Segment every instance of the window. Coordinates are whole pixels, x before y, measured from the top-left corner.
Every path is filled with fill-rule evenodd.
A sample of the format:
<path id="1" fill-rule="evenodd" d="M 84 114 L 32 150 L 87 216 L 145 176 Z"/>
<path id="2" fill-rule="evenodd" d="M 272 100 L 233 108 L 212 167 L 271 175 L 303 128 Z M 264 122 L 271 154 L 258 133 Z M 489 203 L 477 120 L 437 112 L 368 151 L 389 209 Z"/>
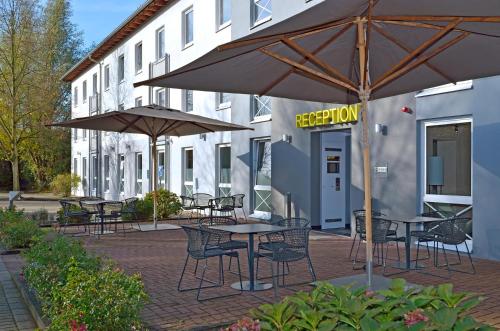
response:
<path id="1" fill-rule="evenodd" d="M 122 195 L 124 193 L 125 181 L 125 158 L 124 154 L 120 154 L 119 157 L 118 167 L 119 185 L 119 191 Z"/>
<path id="2" fill-rule="evenodd" d="M 73 163 L 73 173 L 74 175 L 78 175 L 78 159 L 76 158 L 74 158 Z"/>
<path id="3" fill-rule="evenodd" d="M 123 103 L 121 104 L 119 104 L 118 107 L 118 111 L 123 111 L 125 108 Z"/>
<path id="4" fill-rule="evenodd" d="M 141 71 L 142 71 L 142 42 L 140 42 L 135 45 L 135 72 L 137 73 Z"/>
<path id="5" fill-rule="evenodd" d="M 105 192 L 109 192 L 110 190 L 110 159 L 109 155 L 104 155 L 104 190 Z"/>
<path id="6" fill-rule="evenodd" d="M 86 140 L 87 136 L 87 130 L 86 129 L 82 129 L 82 134 L 83 140 Z"/>
<path id="7" fill-rule="evenodd" d="M 104 86 L 105 90 L 109 89 L 110 83 L 110 70 L 109 65 L 106 65 L 104 68 Z"/>
<path id="8" fill-rule="evenodd" d="M 229 108 L 231 105 L 231 94 L 227 93 L 225 93 L 219 92 L 221 93 L 216 93 L 216 108 L 218 109 L 222 109 Z"/>
<path id="9" fill-rule="evenodd" d="M 142 106 L 142 97 L 137 97 L 135 100 L 135 107 L 139 107 Z"/>
<path id="10" fill-rule="evenodd" d="M 125 76 L 125 61 L 124 54 L 123 54 L 119 56 L 118 61 L 118 82 L 122 82 L 124 80 Z"/>
<path id="11" fill-rule="evenodd" d="M 256 120 L 269 119 L 271 118 L 272 111 L 271 104 L 271 98 L 272 97 L 255 95 L 251 97 L 252 120 Z"/>
<path id="12" fill-rule="evenodd" d="M 94 73 L 92 79 L 92 92 L 95 97 L 97 94 L 97 86 L 98 82 L 97 77 L 97 73 Z"/>
<path id="13" fill-rule="evenodd" d="M 156 104 L 160 106 L 166 106 L 166 90 L 163 88 L 161 89 L 156 90 L 155 95 Z"/>
<path id="14" fill-rule="evenodd" d="M 98 180 L 98 160 L 97 156 L 93 156 L 92 159 L 92 188 L 93 192 L 97 192 Z"/>
<path id="15" fill-rule="evenodd" d="M 433 199 L 428 195 L 441 196 L 454 196 L 471 197 L 471 123 L 469 119 L 468 121 L 454 121 L 447 123 L 426 123 L 425 128 L 426 190 L 425 191 L 429 199 Z M 436 202 L 442 202 L 443 198 L 436 197 Z M 450 197 L 449 202 L 459 203 Z"/>
<path id="16" fill-rule="evenodd" d="M 87 80 L 83 81 L 82 88 L 82 99 L 83 103 L 86 103 L 87 95 L 87 81 L 85 81 Z"/>
<path id="17" fill-rule="evenodd" d="M 272 12 L 272 0 L 252 0 L 252 16 L 253 24 L 256 25 L 262 22 L 266 21 L 271 18 Z"/>
<path id="18" fill-rule="evenodd" d="M 75 143 L 78 139 L 78 129 L 74 128 L 73 131 L 73 141 L 75 141 Z"/>
<path id="19" fill-rule="evenodd" d="M 73 97 L 74 99 L 74 103 L 73 101 L 75 108 L 78 104 L 78 87 L 74 87 Z"/>
<path id="20" fill-rule="evenodd" d="M 217 172 L 218 186 L 218 193 L 217 191 L 219 197 L 227 197 L 231 195 L 231 149 L 230 145 L 218 145 L 218 168 Z"/>
<path id="21" fill-rule="evenodd" d="M 135 158 L 136 162 L 135 166 L 136 172 L 135 176 L 136 182 L 135 189 L 136 195 L 142 195 L 142 178 L 143 178 L 142 174 L 143 170 L 143 166 L 142 153 L 136 153 L 136 157 Z"/>
<path id="22" fill-rule="evenodd" d="M 183 47 L 187 47 L 191 45 L 193 42 L 194 24 L 194 20 L 193 22 L 194 16 L 193 7 L 189 8 L 183 12 Z"/>
<path id="23" fill-rule="evenodd" d="M 193 90 L 183 90 L 183 99 L 182 106 L 184 111 L 187 112 L 191 112 L 194 110 L 193 105 Z"/>
<path id="24" fill-rule="evenodd" d="M 162 59 L 165 55 L 166 51 L 165 50 L 165 32 L 164 27 L 162 27 L 156 31 L 156 60 Z"/>
<path id="25" fill-rule="evenodd" d="M 87 159 L 88 158 L 84 157 L 82 159 L 82 185 L 84 190 L 86 190 L 87 184 Z"/>
<path id="26" fill-rule="evenodd" d="M 218 28 L 220 29 L 230 24 L 231 22 L 231 0 L 217 0 L 217 20 Z"/>
<path id="27" fill-rule="evenodd" d="M 191 148 L 184 148 L 183 151 L 183 194 L 187 196 L 192 196 L 193 192 L 193 149 Z"/>
<path id="28" fill-rule="evenodd" d="M 167 188 L 166 182 L 167 178 L 166 170 L 167 172 L 166 163 L 166 155 L 165 150 L 160 150 L 157 152 L 158 166 L 158 172 L 157 176 L 158 180 L 158 188 L 162 188 L 165 189 Z"/>
<path id="29" fill-rule="evenodd" d="M 254 140 L 253 149 L 253 180 L 254 184 L 253 209 L 255 214 L 260 214 L 263 216 L 270 216 L 271 208 L 271 142 L 269 138 L 265 139 Z"/>

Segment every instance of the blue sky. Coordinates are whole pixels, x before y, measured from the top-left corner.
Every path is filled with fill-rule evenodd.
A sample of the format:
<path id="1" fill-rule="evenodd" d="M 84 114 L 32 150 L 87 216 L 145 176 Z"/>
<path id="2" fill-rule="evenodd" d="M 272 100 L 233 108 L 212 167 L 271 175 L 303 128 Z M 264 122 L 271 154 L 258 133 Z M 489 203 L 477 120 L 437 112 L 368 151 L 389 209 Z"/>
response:
<path id="1" fill-rule="evenodd" d="M 140 6 L 145 0 L 72 0 L 73 15 L 72 20 L 84 34 L 84 38 L 86 46 L 90 45 L 93 42 L 99 43 L 101 41 Z"/>

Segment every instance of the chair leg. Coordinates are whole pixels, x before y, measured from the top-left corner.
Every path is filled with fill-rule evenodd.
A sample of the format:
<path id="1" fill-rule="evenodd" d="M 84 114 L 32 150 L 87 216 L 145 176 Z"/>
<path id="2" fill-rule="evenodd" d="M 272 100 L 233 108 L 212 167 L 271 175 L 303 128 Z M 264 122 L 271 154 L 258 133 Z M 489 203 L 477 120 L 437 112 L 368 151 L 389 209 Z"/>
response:
<path id="1" fill-rule="evenodd" d="M 181 276 L 178 283 L 178 291 L 181 291 L 181 283 L 183 279 L 184 274 L 186 269 L 189 258 L 189 255 L 187 255 L 186 258 L 181 275 Z"/>
<path id="2" fill-rule="evenodd" d="M 309 271 L 312 277 L 312 282 L 315 282 L 316 280 L 316 276 L 312 262 L 310 257 L 308 253 L 307 255 L 307 259 Z"/>
<path id="3" fill-rule="evenodd" d="M 356 239 L 358 235 L 358 233 L 355 233 L 355 235 L 352 241 L 352 243 L 349 254 L 349 260 L 351 260 L 353 250 L 355 245 Z"/>
<path id="4" fill-rule="evenodd" d="M 451 271 L 449 263 L 444 245 L 445 244 L 441 243 L 442 247 L 442 250 L 445 258 L 445 262 L 448 272 L 449 277 L 451 277 Z"/>
<path id="5" fill-rule="evenodd" d="M 359 252 L 361 241 L 361 236 L 359 242 L 358 240 L 358 245 L 355 256 L 353 262 L 353 270 L 355 270 L 360 269 L 358 268 L 356 269 L 355 264 L 356 266 L 357 259 Z"/>
<path id="6" fill-rule="evenodd" d="M 470 255 L 470 250 L 469 250 L 467 242 L 466 241 L 464 242 L 466 247 L 467 252 L 470 262 L 473 272 L 473 274 L 476 274 L 476 270 L 472 260 L 471 253 Z"/>
<path id="7" fill-rule="evenodd" d="M 247 223 L 247 218 L 246 214 L 243 207 L 242 209 L 241 207 L 241 211 L 242 210 L 244 215 L 245 223 Z"/>
<path id="8" fill-rule="evenodd" d="M 205 260 L 205 266 L 204 264 L 203 269 L 200 281 L 197 292 L 197 301 L 203 301 L 201 300 L 200 299 L 200 295 L 202 287 L 202 282 L 203 284 L 204 277 L 207 267 L 207 260 Z M 220 276 L 219 277 L 220 279 Z"/>
<path id="9" fill-rule="evenodd" d="M 455 245 L 457 255 L 459 263 L 458 261 L 458 264 L 461 264 L 462 263 L 460 253 L 458 249 L 458 245 Z"/>

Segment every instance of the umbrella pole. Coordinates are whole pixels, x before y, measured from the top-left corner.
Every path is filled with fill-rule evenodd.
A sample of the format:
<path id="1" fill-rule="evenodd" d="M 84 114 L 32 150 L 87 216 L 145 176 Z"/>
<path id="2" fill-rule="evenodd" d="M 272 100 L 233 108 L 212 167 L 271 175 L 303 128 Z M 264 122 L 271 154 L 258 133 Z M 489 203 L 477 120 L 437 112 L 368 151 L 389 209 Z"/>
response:
<path id="1" fill-rule="evenodd" d="M 153 219 L 155 231 L 157 228 L 157 138 L 158 137 L 154 136 L 152 138 L 153 142 L 152 146 L 153 168 L 152 174 L 153 184 L 152 186 L 153 190 Z"/>
<path id="2" fill-rule="evenodd" d="M 365 211 L 366 251 L 366 262 L 367 284 L 368 289 L 371 289 L 372 285 L 373 259 L 372 228 L 372 205 L 371 182 L 371 170 L 370 149 L 369 126 L 367 113 L 368 109 L 368 104 L 369 92 L 360 92 L 361 105 L 363 140 L 363 157 L 364 179 L 364 189 Z"/>

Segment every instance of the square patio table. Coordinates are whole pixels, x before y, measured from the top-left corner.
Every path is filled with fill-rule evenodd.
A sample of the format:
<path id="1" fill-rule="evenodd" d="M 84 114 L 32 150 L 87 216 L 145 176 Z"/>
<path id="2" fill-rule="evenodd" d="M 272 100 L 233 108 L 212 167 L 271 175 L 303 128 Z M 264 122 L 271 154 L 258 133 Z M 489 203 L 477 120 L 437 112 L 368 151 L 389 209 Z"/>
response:
<path id="1" fill-rule="evenodd" d="M 421 216 L 417 216 L 412 219 L 399 220 L 395 220 L 395 222 L 402 223 L 406 224 L 405 225 L 405 258 L 406 260 L 404 269 L 408 270 L 412 270 L 411 261 L 411 255 L 410 257 L 411 251 L 411 224 L 421 224 L 431 222 L 442 221 L 445 219 L 439 218 L 425 217 Z M 417 265 L 415 265 L 415 269 L 417 269 Z"/>
<path id="2" fill-rule="evenodd" d="M 249 281 L 244 281 L 242 291 L 257 291 L 270 289 L 273 285 L 256 281 L 254 273 L 254 236 L 255 234 L 286 230 L 286 227 L 277 226 L 269 224 L 240 224 L 238 225 L 230 225 L 210 226 L 209 228 L 211 229 L 229 232 L 235 234 L 248 234 L 248 248 L 249 246 L 248 254 L 249 276 Z M 236 289 L 240 289 L 240 282 L 233 283 L 232 287 Z"/>
<path id="3" fill-rule="evenodd" d="M 98 217 L 101 219 L 100 225 L 101 228 L 100 233 L 98 232 L 99 235 L 101 235 L 109 233 L 113 233 L 113 231 L 104 231 L 104 205 L 107 203 L 117 203 L 120 201 L 106 200 L 88 200 L 84 202 L 86 203 L 85 204 L 98 206 L 97 207 L 99 211 Z"/>

